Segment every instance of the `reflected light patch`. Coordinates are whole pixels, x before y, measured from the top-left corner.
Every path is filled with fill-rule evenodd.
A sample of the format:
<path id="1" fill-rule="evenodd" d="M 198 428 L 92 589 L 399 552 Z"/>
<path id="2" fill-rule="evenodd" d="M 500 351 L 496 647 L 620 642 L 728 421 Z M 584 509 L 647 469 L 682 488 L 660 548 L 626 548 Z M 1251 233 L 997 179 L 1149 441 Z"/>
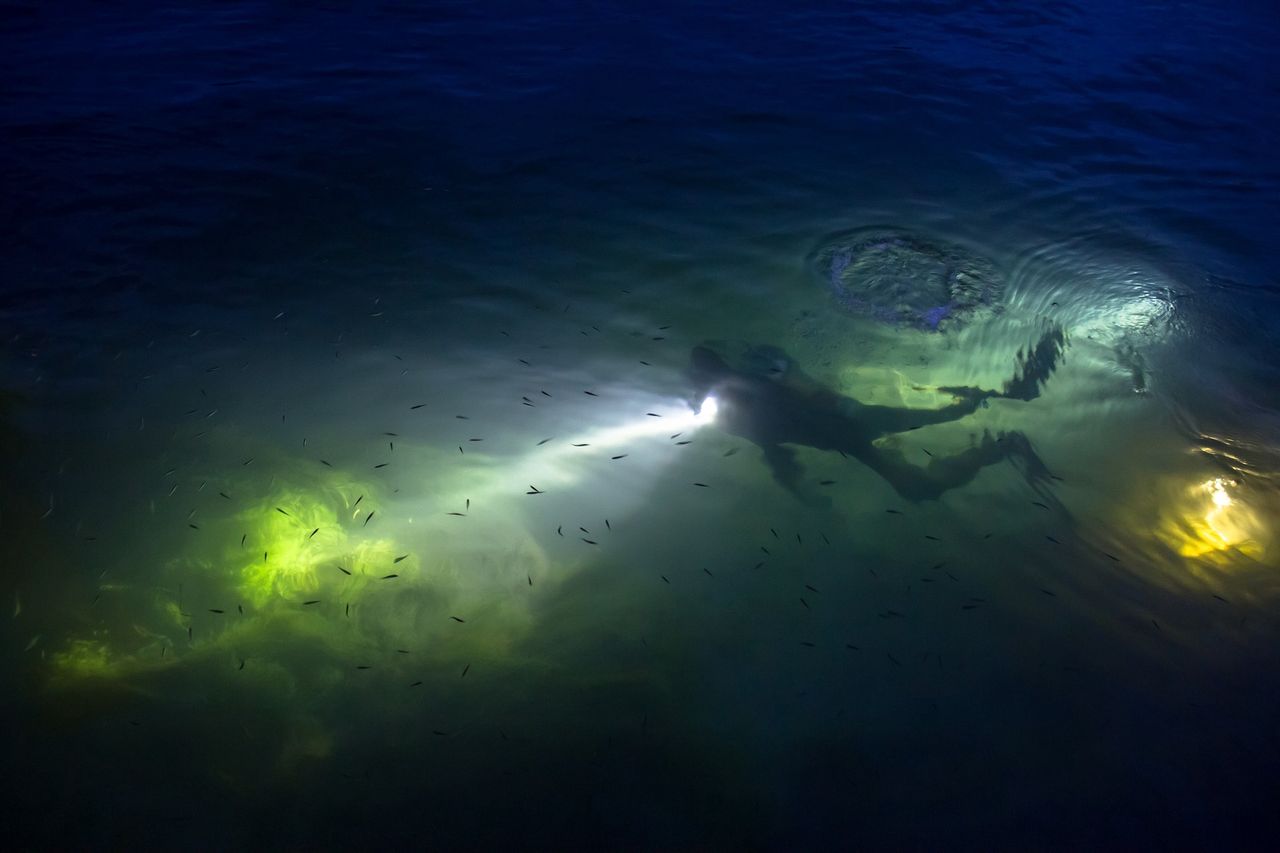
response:
<path id="1" fill-rule="evenodd" d="M 1161 530 L 1161 538 L 1176 548 L 1181 557 L 1197 558 L 1233 551 L 1257 558 L 1262 552 L 1260 537 L 1262 526 L 1256 512 L 1230 492 L 1239 485 L 1229 478 L 1215 477 L 1186 488 L 1187 504 L 1165 520 Z"/>

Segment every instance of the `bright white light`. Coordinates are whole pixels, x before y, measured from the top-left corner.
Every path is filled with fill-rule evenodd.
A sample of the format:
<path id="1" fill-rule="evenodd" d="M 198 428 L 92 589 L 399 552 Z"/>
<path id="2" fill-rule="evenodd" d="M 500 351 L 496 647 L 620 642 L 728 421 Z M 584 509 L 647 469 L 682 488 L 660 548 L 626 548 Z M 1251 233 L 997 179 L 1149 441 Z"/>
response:
<path id="1" fill-rule="evenodd" d="M 709 395 L 703 401 L 701 405 L 700 410 L 694 417 L 694 421 L 699 425 L 703 425 L 711 423 L 714 419 L 718 410 L 718 403 L 715 397 Z"/>

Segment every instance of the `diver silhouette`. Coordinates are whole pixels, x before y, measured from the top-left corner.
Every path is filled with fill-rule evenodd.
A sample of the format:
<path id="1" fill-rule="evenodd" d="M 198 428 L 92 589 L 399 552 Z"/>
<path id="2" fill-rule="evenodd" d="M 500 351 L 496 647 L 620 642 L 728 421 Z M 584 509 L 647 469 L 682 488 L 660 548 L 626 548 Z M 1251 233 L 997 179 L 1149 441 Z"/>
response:
<path id="1" fill-rule="evenodd" d="M 898 449 L 877 446 L 874 441 L 885 436 L 961 419 L 975 412 L 989 398 L 1033 400 L 1056 366 L 1067 343 L 1061 328 L 1053 327 L 1025 354 L 1019 350 L 1016 371 L 1000 391 L 963 386 L 948 386 L 935 389 L 953 397 L 953 403 L 938 409 L 900 408 L 866 404 L 833 391 L 800 372 L 783 350 L 767 346 L 749 347 L 741 368 L 734 368 L 707 345 L 692 349 L 690 375 L 695 386 L 694 410 L 711 394 L 717 405 L 715 426 L 760 446 L 776 480 L 806 503 L 827 504 L 826 499 L 805 491 L 802 470 L 788 445 L 800 445 L 854 457 L 885 479 L 903 498 L 913 501 L 936 499 L 946 491 L 968 483 L 982 468 L 1008 458 L 1039 492 L 1052 475 L 1021 432 L 984 433 L 982 439 L 966 450 L 947 457 L 934 457 L 925 468 L 909 463 Z"/>

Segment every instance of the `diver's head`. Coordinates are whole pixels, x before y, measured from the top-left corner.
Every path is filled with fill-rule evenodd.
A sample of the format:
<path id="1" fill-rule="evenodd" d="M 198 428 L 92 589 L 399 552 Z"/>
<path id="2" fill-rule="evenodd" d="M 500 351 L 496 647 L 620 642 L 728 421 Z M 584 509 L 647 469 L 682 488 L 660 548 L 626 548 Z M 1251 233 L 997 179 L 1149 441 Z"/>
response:
<path id="1" fill-rule="evenodd" d="M 709 348 L 702 346 L 695 346 L 691 352 L 691 371 L 696 378 L 706 377 L 711 378 L 729 373 L 729 367 L 721 357 Z"/>

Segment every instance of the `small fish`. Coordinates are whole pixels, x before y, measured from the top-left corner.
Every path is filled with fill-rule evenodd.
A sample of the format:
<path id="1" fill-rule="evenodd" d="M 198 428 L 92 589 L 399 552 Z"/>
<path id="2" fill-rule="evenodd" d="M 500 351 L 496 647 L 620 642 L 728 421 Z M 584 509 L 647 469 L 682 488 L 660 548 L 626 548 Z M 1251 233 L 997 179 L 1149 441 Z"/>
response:
<path id="1" fill-rule="evenodd" d="M 533 586 L 532 582 L 531 575 L 527 575 L 528 586 Z"/>
<path id="2" fill-rule="evenodd" d="M 639 364 L 646 366 L 651 366 L 649 362 L 643 360 L 639 360 Z"/>
<path id="3" fill-rule="evenodd" d="M 466 621 L 460 617 L 454 616 L 449 617 L 454 621 L 458 622 L 459 623 L 463 623 Z"/>
<path id="4" fill-rule="evenodd" d="M 388 574 L 382 577 L 383 580 L 390 579 L 394 579 L 399 577 L 399 574 L 391 573 L 393 574 Z"/>
<path id="5" fill-rule="evenodd" d="M 925 534 L 924 538 L 933 541 L 939 541 L 941 540 L 937 537 L 930 535 Z"/>
<path id="6" fill-rule="evenodd" d="M 820 532 L 820 536 L 824 542 L 825 544 L 829 545 L 831 544 L 829 540 L 826 536 L 825 533 Z"/>
<path id="7" fill-rule="evenodd" d="M 815 593 L 819 593 L 819 590 L 818 590 L 814 587 L 808 584 L 804 584 L 805 588 Z"/>
<path id="8" fill-rule="evenodd" d="M 1046 535 L 1045 538 L 1049 541 L 1055 544 L 1062 544 L 1057 539 L 1051 536 Z"/>
<path id="9" fill-rule="evenodd" d="M 676 447 L 677 446 L 681 446 L 690 444 L 692 440 L 682 440 L 684 441 L 675 442 Z"/>
<path id="10" fill-rule="evenodd" d="M 551 441 L 555 437 L 550 437 L 537 442 L 537 446 L 541 446 Z"/>
<path id="11" fill-rule="evenodd" d="M 563 536 L 562 527 L 563 526 L 558 526 L 557 529 L 557 534 L 561 536 Z"/>
<path id="12" fill-rule="evenodd" d="M 834 480 L 823 480 L 819 481 L 819 485 L 823 486 L 827 486 L 832 485 L 838 482 Z"/>
<path id="13" fill-rule="evenodd" d="M 1110 559 L 1116 562 L 1120 562 L 1119 558 L 1109 553 L 1104 551 L 1104 555 Z"/>
<path id="14" fill-rule="evenodd" d="M 800 645 L 810 648 L 814 648 L 816 647 L 815 643 L 808 641 L 800 641 Z"/>
<path id="15" fill-rule="evenodd" d="M 665 583 L 670 584 L 670 582 L 668 578 L 664 575 L 660 575 L 660 577 Z"/>
<path id="16" fill-rule="evenodd" d="M 238 670 L 242 670 L 246 667 L 245 666 L 246 663 L 244 659 L 239 659 L 239 663 Z"/>
<path id="17" fill-rule="evenodd" d="M 465 510 L 469 512 L 470 500 L 468 497 L 465 501 Z"/>
<path id="18" fill-rule="evenodd" d="M 1037 501 L 1031 501 L 1031 505 L 1047 510 L 1051 509 L 1047 505 L 1041 502 Z"/>
<path id="19" fill-rule="evenodd" d="M 239 604 L 237 606 L 237 610 L 240 615 L 244 615 L 243 606 Z"/>
<path id="20" fill-rule="evenodd" d="M 416 410 L 425 407 L 426 404 L 416 404 L 412 406 L 411 405 L 410 410 Z"/>
<path id="21" fill-rule="evenodd" d="M 363 499 L 364 495 L 360 495 L 354 503 L 353 505 L 353 509 L 357 508 Z"/>
<path id="22" fill-rule="evenodd" d="M 189 641 L 191 641 L 193 637 L 193 630 L 192 626 L 188 626 L 188 637 Z"/>
<path id="23" fill-rule="evenodd" d="M 225 610 L 219 609 L 209 609 L 208 613 L 209 612 L 215 614 L 223 614 Z"/>
<path id="24" fill-rule="evenodd" d="M 708 569 L 704 567 L 702 571 L 710 577 L 714 577 L 714 574 Z"/>
<path id="25" fill-rule="evenodd" d="M 470 664 L 468 663 L 464 668 L 462 672 L 460 677 L 464 678 L 468 672 L 470 668 Z"/>
<path id="26" fill-rule="evenodd" d="M 319 603 L 322 601 L 317 599 L 318 600 L 308 600 L 303 602 L 303 605 L 306 606 L 314 605 Z"/>
<path id="27" fill-rule="evenodd" d="M 315 528 L 308 537 L 308 539 L 309 539 L 313 538 L 316 534 L 318 532 L 319 528 Z"/>
<path id="28" fill-rule="evenodd" d="M 276 511 L 286 516 L 287 517 L 291 517 L 290 514 L 281 508 L 277 507 L 275 507 Z"/>
<path id="29" fill-rule="evenodd" d="M 927 455 L 932 458 L 934 456 L 933 455 L 929 450 L 922 448 L 923 452 Z"/>
<path id="30" fill-rule="evenodd" d="M 677 438 L 683 434 L 682 432 L 679 432 L 670 436 L 669 435 L 669 439 L 673 440 Z"/>
<path id="31" fill-rule="evenodd" d="M 961 606 L 961 610 L 971 610 L 979 607 L 981 605 L 975 604 L 966 604 Z"/>
<path id="32" fill-rule="evenodd" d="M 415 681 L 408 686 L 411 687 L 415 687 L 420 686 L 424 683 L 421 681 Z"/>
<path id="33" fill-rule="evenodd" d="M 860 651 L 860 647 L 850 643 L 846 643 L 844 648 L 852 650 Z"/>
<path id="34" fill-rule="evenodd" d="M 608 519 L 605 519 L 605 522 L 607 530 L 611 531 L 611 525 Z"/>
<path id="35" fill-rule="evenodd" d="M 616 455 L 611 457 L 612 460 L 617 460 L 621 459 L 626 458 L 628 454 L 619 454 L 621 455 Z"/>
<path id="36" fill-rule="evenodd" d="M 189 523 L 188 526 L 193 529 L 200 530 L 199 526 L 193 523 Z"/>
<path id="37" fill-rule="evenodd" d="M 345 604 L 345 614 L 347 618 L 349 618 L 350 608 L 350 603 Z"/>
<path id="38" fill-rule="evenodd" d="M 219 495 L 225 499 L 230 500 L 231 500 L 231 497 L 224 492 L 219 491 Z"/>
<path id="39" fill-rule="evenodd" d="M 381 463 L 374 466 L 372 467 L 376 470 L 387 466 L 390 463 Z"/>
<path id="40" fill-rule="evenodd" d="M 373 668 L 369 665 L 357 665 L 355 668 L 358 670 L 367 670 Z"/>
<path id="41" fill-rule="evenodd" d="M 598 394 L 595 393 L 590 391 L 584 391 L 584 394 L 594 397 L 598 397 Z"/>
<path id="42" fill-rule="evenodd" d="M 889 660 L 898 667 L 902 666 L 901 662 L 896 659 L 891 653 L 886 653 Z"/>
<path id="43" fill-rule="evenodd" d="M 647 412 L 646 415 L 652 417 L 662 417 L 662 415 L 657 413 L 649 412 Z"/>
<path id="44" fill-rule="evenodd" d="M 406 559 L 408 555 L 402 555 L 397 557 L 393 560 L 393 564 L 398 563 Z"/>
<path id="45" fill-rule="evenodd" d="M 894 509 L 886 509 L 885 512 L 889 514 L 902 515 L 901 511 Z"/>
<path id="46" fill-rule="evenodd" d="M 1152 624 L 1154 625 L 1156 629 L 1162 631 L 1161 627 L 1158 622 L 1154 619 L 1151 619 Z"/>
<path id="47" fill-rule="evenodd" d="M 587 443 L 580 443 L 578 444 L 574 444 L 570 446 L 577 447 L 584 447 L 591 446 Z"/>
<path id="48" fill-rule="evenodd" d="M 709 488 L 709 485 L 704 483 L 698 482 L 694 482 L 693 485 L 698 487 Z"/>
<path id="49" fill-rule="evenodd" d="M 596 541 L 587 539 L 582 537 L 582 541 L 588 544 L 595 545 L 599 544 Z"/>
<path id="50" fill-rule="evenodd" d="M 319 460 L 321 463 L 327 467 L 334 467 L 327 460 L 321 459 Z"/>
<path id="51" fill-rule="evenodd" d="M 367 516 L 365 520 L 362 525 L 362 527 L 367 526 L 368 523 L 374 515 L 376 511 L 371 511 Z"/>
<path id="52" fill-rule="evenodd" d="M 340 571 L 349 576 L 352 574 L 349 570 L 339 565 L 335 567 Z"/>
<path id="53" fill-rule="evenodd" d="M 1046 595 L 1053 597 L 1057 597 L 1055 593 L 1047 589 L 1043 588 L 1039 588 L 1040 591 Z"/>
<path id="54" fill-rule="evenodd" d="M 806 600 L 802 597 L 798 599 L 800 602 L 806 609 L 810 609 L 810 607 Z"/>
<path id="55" fill-rule="evenodd" d="M 448 515 L 458 517 L 465 517 L 466 514 L 461 512 L 452 511 L 447 513 Z"/>

